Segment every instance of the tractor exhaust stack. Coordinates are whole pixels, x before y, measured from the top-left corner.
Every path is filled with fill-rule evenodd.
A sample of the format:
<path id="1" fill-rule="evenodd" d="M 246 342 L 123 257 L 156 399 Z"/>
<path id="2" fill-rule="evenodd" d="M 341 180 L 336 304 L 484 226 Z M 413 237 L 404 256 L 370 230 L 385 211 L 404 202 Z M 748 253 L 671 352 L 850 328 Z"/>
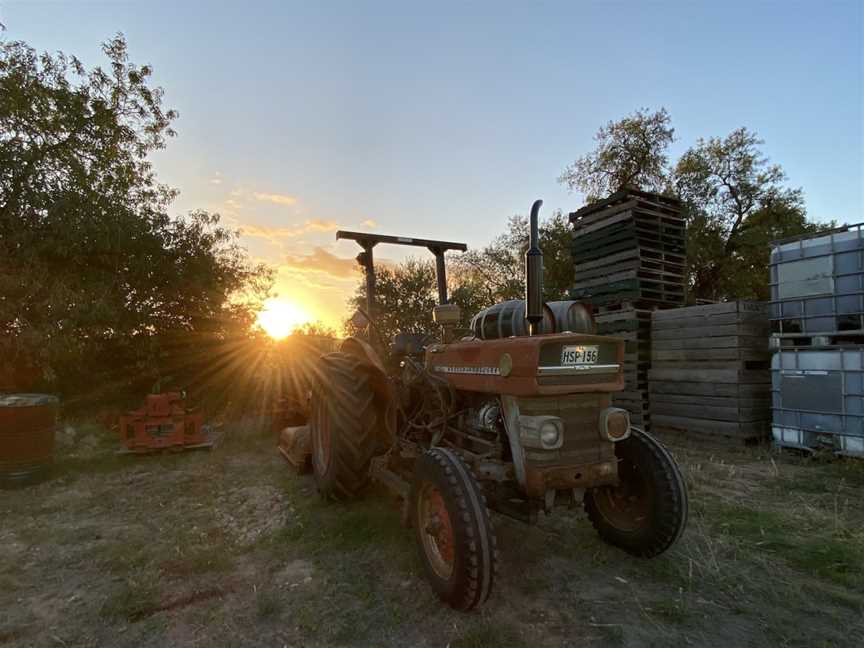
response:
<path id="1" fill-rule="evenodd" d="M 540 325 L 543 319 L 543 256 L 539 246 L 539 233 L 538 218 L 539 210 L 543 203 L 543 200 L 536 200 L 532 207 L 530 217 L 530 224 L 529 247 L 525 256 L 526 291 L 525 302 L 525 316 L 529 323 L 529 335 L 534 335 L 540 333 Z"/>

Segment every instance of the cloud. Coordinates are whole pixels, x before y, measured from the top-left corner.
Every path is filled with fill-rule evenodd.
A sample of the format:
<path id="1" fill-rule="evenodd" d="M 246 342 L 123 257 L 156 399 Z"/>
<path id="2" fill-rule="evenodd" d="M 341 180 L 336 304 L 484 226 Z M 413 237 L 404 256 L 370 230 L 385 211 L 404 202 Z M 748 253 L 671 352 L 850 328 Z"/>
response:
<path id="1" fill-rule="evenodd" d="M 279 205 L 294 205 L 297 201 L 296 197 L 284 194 L 270 193 L 255 192 L 251 195 L 257 200 L 263 202 L 267 202 Z"/>
<path id="2" fill-rule="evenodd" d="M 319 219 L 311 219 L 306 221 L 304 225 L 305 231 L 334 231 L 339 229 L 339 225 L 332 221 L 326 221 Z"/>
<path id="3" fill-rule="evenodd" d="M 374 229 L 378 227 L 378 223 L 375 220 L 371 219 L 367 219 L 363 221 L 362 220 L 361 224 L 370 229 Z"/>
<path id="4" fill-rule="evenodd" d="M 315 247 L 312 253 L 300 256 L 286 256 L 283 266 L 304 273 L 308 272 L 325 274 L 342 279 L 354 279 L 359 269 L 356 259 L 352 257 L 346 258 L 336 256 L 322 247 Z"/>
<path id="5" fill-rule="evenodd" d="M 337 223 L 330 221 L 325 221 L 318 219 L 306 220 L 302 225 L 291 227 L 276 227 L 262 226 L 250 224 L 238 224 L 241 231 L 244 236 L 267 239 L 273 242 L 277 242 L 281 239 L 297 237 L 309 232 L 326 232 L 338 230 L 339 226 Z"/>

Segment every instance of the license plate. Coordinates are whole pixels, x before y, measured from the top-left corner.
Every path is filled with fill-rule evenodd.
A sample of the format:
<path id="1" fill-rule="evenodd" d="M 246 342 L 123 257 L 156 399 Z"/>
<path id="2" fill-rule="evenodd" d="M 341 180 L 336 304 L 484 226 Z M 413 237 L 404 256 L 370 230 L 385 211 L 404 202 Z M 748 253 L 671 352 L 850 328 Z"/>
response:
<path id="1" fill-rule="evenodd" d="M 574 365 L 597 364 L 599 356 L 599 346 L 564 346 L 562 350 L 561 361 L 561 365 Z"/>

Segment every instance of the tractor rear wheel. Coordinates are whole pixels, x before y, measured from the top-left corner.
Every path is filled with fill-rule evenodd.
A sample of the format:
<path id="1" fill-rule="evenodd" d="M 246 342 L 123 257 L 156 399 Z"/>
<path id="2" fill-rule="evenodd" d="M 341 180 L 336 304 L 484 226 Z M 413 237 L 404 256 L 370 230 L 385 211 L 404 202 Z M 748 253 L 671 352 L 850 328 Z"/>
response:
<path id="1" fill-rule="evenodd" d="M 486 601 L 492 590 L 497 564 L 496 540 L 488 509 L 479 485 L 468 467 L 461 458 L 450 450 L 433 448 L 418 458 L 415 465 L 415 476 L 410 495 L 411 517 L 422 563 L 428 579 L 439 598 L 455 609 L 463 611 L 471 610 Z"/>
<path id="2" fill-rule="evenodd" d="M 375 405 L 369 372 L 357 358 L 348 354 L 336 352 L 322 356 L 318 365 L 318 373 L 313 390 L 312 414 L 310 422 L 313 471 L 319 492 L 325 497 L 343 500 L 354 498 L 368 485 L 370 463 L 376 449 L 376 431 L 379 424 L 379 415 Z"/>
<path id="3" fill-rule="evenodd" d="M 584 496 L 584 504 L 588 517 L 603 540 L 633 555 L 648 558 L 661 554 L 676 542 L 685 528 L 688 515 L 688 496 L 686 486 L 676 463 L 669 453 L 659 442 L 646 432 L 633 427 L 630 438 L 615 444 L 618 459 L 619 485 L 599 487 L 587 490 Z"/>

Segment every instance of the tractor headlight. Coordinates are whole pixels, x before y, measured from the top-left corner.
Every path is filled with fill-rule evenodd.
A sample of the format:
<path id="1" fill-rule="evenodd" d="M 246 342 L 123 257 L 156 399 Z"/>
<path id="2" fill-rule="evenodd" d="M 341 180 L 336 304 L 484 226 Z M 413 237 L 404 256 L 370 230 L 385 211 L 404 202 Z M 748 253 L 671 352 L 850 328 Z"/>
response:
<path id="1" fill-rule="evenodd" d="M 542 445 L 547 448 L 554 448 L 560 446 L 561 436 L 561 431 L 555 421 L 547 421 L 540 427 L 540 440 Z"/>
<path id="2" fill-rule="evenodd" d="M 564 434 L 564 423 L 559 417 L 544 415 L 536 416 L 519 415 L 520 439 L 523 446 L 536 449 L 551 450 L 562 447 Z"/>
<path id="3" fill-rule="evenodd" d="M 599 423 L 601 438 L 614 442 L 622 441 L 630 436 L 630 425 L 629 412 L 623 409 L 614 407 L 605 408 L 601 413 Z"/>

